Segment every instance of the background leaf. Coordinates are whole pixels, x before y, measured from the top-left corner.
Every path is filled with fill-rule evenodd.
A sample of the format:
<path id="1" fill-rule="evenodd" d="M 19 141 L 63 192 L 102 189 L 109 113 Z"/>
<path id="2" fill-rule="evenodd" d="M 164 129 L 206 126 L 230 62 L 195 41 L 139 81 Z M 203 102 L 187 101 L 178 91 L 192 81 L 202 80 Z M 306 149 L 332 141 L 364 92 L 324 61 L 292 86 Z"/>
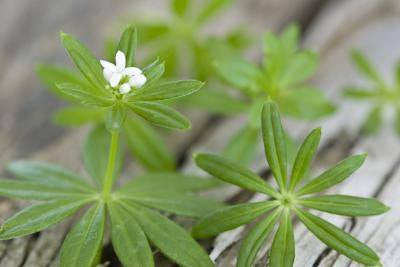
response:
<path id="1" fill-rule="evenodd" d="M 380 84 L 383 82 L 382 81 L 379 75 L 372 65 L 368 60 L 360 51 L 354 50 L 351 53 L 351 55 L 352 59 L 359 72 L 372 81 Z"/>
<path id="2" fill-rule="evenodd" d="M 106 171 L 108 160 L 108 151 L 110 144 L 110 135 L 105 129 L 104 125 L 99 125 L 92 129 L 88 136 L 84 145 L 83 156 L 84 165 L 86 170 L 90 175 L 96 184 L 98 188 L 101 188 Z M 122 167 L 123 151 L 120 145 L 117 153 L 116 166 L 114 173 L 114 180 L 118 174 Z"/>
<path id="3" fill-rule="evenodd" d="M 105 113 L 105 109 L 76 106 L 70 106 L 68 107 L 62 108 L 56 111 L 52 116 L 52 120 L 55 124 L 66 127 L 77 126 L 81 126 L 88 123 L 97 123 L 103 120 Z"/>
<path id="4" fill-rule="evenodd" d="M 125 123 L 125 137 L 128 146 L 138 161 L 150 171 L 170 171 L 175 169 L 175 161 L 174 156 L 167 148 L 164 141 L 155 130 L 140 118 L 136 118 L 135 116 L 130 116 Z"/>
<path id="5" fill-rule="evenodd" d="M 379 129 L 382 124 L 382 107 L 380 106 L 374 106 L 369 112 L 364 120 L 364 121 L 361 127 L 361 131 L 365 134 L 370 135 L 377 133 Z"/>

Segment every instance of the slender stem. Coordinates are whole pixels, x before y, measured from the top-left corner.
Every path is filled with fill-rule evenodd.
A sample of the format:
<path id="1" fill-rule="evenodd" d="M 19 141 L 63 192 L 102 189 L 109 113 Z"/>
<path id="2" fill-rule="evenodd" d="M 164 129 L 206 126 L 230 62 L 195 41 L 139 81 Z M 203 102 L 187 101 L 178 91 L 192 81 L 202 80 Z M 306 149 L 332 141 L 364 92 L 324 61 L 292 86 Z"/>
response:
<path id="1" fill-rule="evenodd" d="M 111 135 L 111 140 L 110 144 L 109 153 L 108 163 L 105 175 L 103 187 L 103 195 L 104 199 L 108 199 L 109 198 L 113 183 L 113 179 L 117 154 L 119 141 L 119 132 L 112 132 Z"/>

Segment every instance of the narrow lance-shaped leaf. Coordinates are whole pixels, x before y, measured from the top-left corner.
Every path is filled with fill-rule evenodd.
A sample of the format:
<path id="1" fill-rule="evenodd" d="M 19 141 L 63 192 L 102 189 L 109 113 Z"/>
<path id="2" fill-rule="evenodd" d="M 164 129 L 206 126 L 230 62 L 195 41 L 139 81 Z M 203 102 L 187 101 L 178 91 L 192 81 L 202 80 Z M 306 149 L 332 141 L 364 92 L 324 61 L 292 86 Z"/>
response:
<path id="1" fill-rule="evenodd" d="M 372 134 L 377 133 L 382 123 L 382 107 L 380 106 L 374 106 L 370 111 L 365 118 L 361 129 L 364 134 Z"/>
<path id="2" fill-rule="evenodd" d="M 54 113 L 52 117 L 52 121 L 56 124 L 61 126 L 68 127 L 80 126 L 84 124 L 91 123 L 97 123 L 103 120 L 105 114 L 105 110 L 98 108 L 94 108 L 79 106 L 70 106 L 68 107 L 62 108 L 58 110 Z"/>
<path id="3" fill-rule="evenodd" d="M 64 47 L 67 51 L 72 60 L 85 78 L 95 87 L 97 87 L 99 91 L 103 90 L 106 83 L 102 73 L 102 69 L 99 62 L 93 55 L 88 48 L 87 48 L 79 41 L 74 37 L 68 34 L 62 32 L 60 35 L 62 43 Z"/>
<path id="4" fill-rule="evenodd" d="M 68 234 L 61 248 L 60 257 L 60 263 L 61 267 L 76 266 L 89 267 L 97 265 L 99 258 L 99 252 L 102 248 L 102 244 L 104 232 L 105 220 L 105 209 L 104 202 L 100 201 L 98 203 L 90 208 L 83 217 L 72 229 Z"/>
<path id="5" fill-rule="evenodd" d="M 301 146 L 297 154 L 293 168 L 291 177 L 289 190 L 291 191 L 295 189 L 296 185 L 303 179 L 304 179 L 306 174 L 310 167 L 310 165 L 318 147 L 321 135 L 321 128 L 317 128 L 310 133 L 304 141 Z"/>
<path id="6" fill-rule="evenodd" d="M 201 267 L 212 267 L 213 265 L 207 254 L 199 244 L 182 228 L 174 222 L 166 218 L 157 212 L 131 202 L 125 202 L 120 204 L 122 204 L 136 220 L 144 231 L 146 235 L 155 246 L 160 249 L 163 254 L 170 258 L 181 266 L 190 267 L 196 266 Z"/>
<path id="7" fill-rule="evenodd" d="M 294 262 L 295 254 L 294 233 L 290 215 L 289 209 L 285 209 L 282 215 L 279 227 L 275 236 L 271 247 L 270 256 L 270 267 L 292 267 Z"/>
<path id="8" fill-rule="evenodd" d="M 221 184 L 220 183 L 219 180 L 212 178 L 200 177 L 192 175 L 173 172 L 152 172 L 136 177 L 132 180 L 127 183 L 115 192 L 128 195 L 145 193 L 164 194 L 181 193 L 194 192 L 211 188 Z"/>
<path id="9" fill-rule="evenodd" d="M 139 161 L 143 165 L 150 171 L 170 171 L 175 169 L 174 157 L 168 149 L 161 137 L 153 128 L 140 118 L 135 116 L 130 116 L 125 123 L 125 135 L 128 146 L 134 155 L 135 159 Z"/>
<path id="10" fill-rule="evenodd" d="M 396 133 L 399 135 L 400 135 L 400 108 L 397 108 L 396 111 L 395 117 L 395 121 L 394 125 Z"/>
<path id="11" fill-rule="evenodd" d="M 354 99 L 367 99 L 378 96 L 378 92 L 377 91 L 373 91 L 367 88 L 358 87 L 350 86 L 346 86 L 343 90 L 343 95 L 346 97 Z"/>
<path id="12" fill-rule="evenodd" d="M 84 204 L 89 201 L 89 199 L 85 200 L 67 199 L 62 199 L 49 202 L 33 205 L 20 211 L 10 218 L 5 221 L 0 230 L 0 240 L 5 240 L 23 236 L 37 232 L 47 228 L 61 221 L 75 212 Z"/>
<path id="13" fill-rule="evenodd" d="M 197 18 L 196 17 L 197 22 L 202 23 L 206 22 L 208 20 L 224 8 L 233 2 L 232 0 L 208 0 L 208 1 L 200 11 L 200 12 Z"/>
<path id="14" fill-rule="evenodd" d="M 299 200 L 299 204 L 301 204 L 307 207 L 315 209 L 322 211 L 340 215 L 351 216 L 368 216 L 382 214 L 390 209 L 382 203 L 376 199 L 372 198 L 366 198 L 343 195 L 326 195 L 324 196 L 317 196 L 306 198 Z"/>
<path id="15" fill-rule="evenodd" d="M 190 122 L 181 114 L 175 110 L 165 105 L 158 103 L 154 102 L 140 101 L 135 101 L 137 102 L 127 104 L 131 110 L 146 120 L 154 124 L 167 128 L 182 130 L 189 129 L 191 126 Z"/>
<path id="16" fill-rule="evenodd" d="M 189 6 L 190 0 L 170 0 L 170 2 L 171 8 L 174 13 L 175 14 L 181 17 L 183 17 L 186 13 Z"/>
<path id="17" fill-rule="evenodd" d="M 108 107 L 112 105 L 113 101 L 109 99 L 107 95 L 103 94 L 104 95 L 95 94 L 91 91 L 86 88 L 87 87 L 82 87 L 81 85 L 69 83 L 58 83 L 60 84 L 56 84 L 56 85 L 62 92 L 75 98 L 80 101 L 83 105 L 89 106 L 100 107 Z"/>
<path id="18" fill-rule="evenodd" d="M 134 95 L 129 99 L 132 101 L 138 100 L 141 101 L 151 101 L 164 100 L 182 97 L 189 95 L 199 90 L 205 83 L 195 80 L 182 80 L 180 81 L 173 81 L 160 83 L 140 90 Z"/>
<path id="19" fill-rule="evenodd" d="M 109 202 L 108 207 L 111 219 L 111 238 L 113 247 L 119 259 L 125 267 L 139 267 L 146 266 L 150 267 L 154 266 L 153 255 L 146 236 L 132 215 L 129 214 L 124 208 L 117 204 Z"/>
<path id="20" fill-rule="evenodd" d="M 349 176 L 359 168 L 363 163 L 366 157 L 366 154 L 357 155 L 351 156 L 343 160 L 333 167 L 324 172 L 320 175 L 308 183 L 297 192 L 298 195 L 302 195 L 309 194 L 322 191 L 328 188 L 341 182 Z"/>
<path id="21" fill-rule="evenodd" d="M 266 157 L 270 168 L 277 182 L 281 189 L 285 188 L 287 173 L 287 151 L 285 139 L 285 135 L 281 124 L 280 117 L 276 104 L 272 102 L 267 102 L 264 106 L 262 112 L 262 131 Z"/>
<path id="22" fill-rule="evenodd" d="M 358 70 L 368 78 L 375 82 L 379 83 L 383 83 L 379 75 L 365 56 L 359 51 L 353 50 L 351 54 L 351 56 Z"/>
<path id="23" fill-rule="evenodd" d="M 0 196 L 11 198 L 31 200 L 53 200 L 61 198 L 76 199 L 78 200 L 87 198 L 95 194 L 94 188 L 92 192 L 82 191 L 74 189 L 68 188 L 64 188 L 61 186 L 47 185 L 29 181 L 16 181 L 8 179 L 0 179 Z"/>
<path id="24" fill-rule="evenodd" d="M 327 245 L 333 249 L 346 256 L 360 263 L 370 266 L 382 266 L 379 260 L 379 258 L 373 250 L 339 228 L 328 222 L 320 218 L 305 211 L 299 210 L 295 210 L 299 218 L 312 233 L 319 239 Z"/>
<path id="25" fill-rule="evenodd" d="M 128 194 L 121 195 L 121 198 L 127 198 L 133 200 L 151 208 L 161 210 L 172 213 L 177 215 L 193 217 L 202 217 L 211 213 L 220 208 L 224 207 L 223 204 L 215 200 L 190 194 L 172 195 L 170 193 L 166 194 L 163 194 L 147 192 L 146 193 L 142 192 L 143 193 L 137 193 L 134 195 Z"/>
<path id="26" fill-rule="evenodd" d="M 237 267 L 245 267 L 252 266 L 258 252 L 272 231 L 277 221 L 278 217 L 281 212 L 281 209 L 275 209 L 272 213 L 265 215 L 267 216 L 258 223 L 251 229 L 242 242 L 238 256 Z"/>
<path id="27" fill-rule="evenodd" d="M 18 178 L 42 185 L 53 186 L 60 188 L 67 189 L 72 189 L 76 191 L 93 192 L 93 188 L 86 182 L 84 178 L 80 177 L 79 175 L 72 172 L 59 166 L 53 165 L 47 163 L 35 161 L 23 160 L 15 161 L 8 165 L 7 170 Z"/>
<path id="28" fill-rule="evenodd" d="M 193 227 L 192 231 L 192 235 L 197 238 L 205 238 L 210 237 L 222 232 L 233 229 L 240 226 L 248 223 L 265 213 L 279 205 L 278 201 L 265 201 L 263 202 L 245 203 L 232 206 L 221 209 L 203 218 Z"/>
<path id="29" fill-rule="evenodd" d="M 279 197 L 275 190 L 260 177 L 256 174 L 244 167 L 233 161 L 216 155 L 208 154 L 199 154 L 195 156 L 195 161 L 198 166 L 210 174 L 226 182 L 234 184 L 240 187 L 251 191 L 263 193 L 271 196 L 277 198 Z"/>
<path id="30" fill-rule="evenodd" d="M 117 50 L 121 51 L 125 54 L 126 58 L 126 65 L 127 67 L 131 67 L 134 65 L 135 61 L 135 55 L 137 44 L 137 33 L 136 28 L 132 27 L 134 26 L 129 26 L 123 33 L 121 37 L 120 41 L 118 45 Z"/>
<path id="31" fill-rule="evenodd" d="M 160 64 L 158 59 L 156 60 L 143 69 L 143 73 L 147 79 L 147 80 L 142 90 L 148 87 L 151 87 L 158 82 L 159 79 L 161 78 L 165 71 L 165 64 L 166 63 L 162 62 Z"/>
<path id="32" fill-rule="evenodd" d="M 241 129 L 235 134 L 232 137 L 223 152 L 224 156 L 241 163 L 244 164 L 250 163 L 254 156 L 255 149 L 257 144 L 259 140 L 259 130 L 255 127 L 250 126 L 252 125 L 247 125 Z"/>

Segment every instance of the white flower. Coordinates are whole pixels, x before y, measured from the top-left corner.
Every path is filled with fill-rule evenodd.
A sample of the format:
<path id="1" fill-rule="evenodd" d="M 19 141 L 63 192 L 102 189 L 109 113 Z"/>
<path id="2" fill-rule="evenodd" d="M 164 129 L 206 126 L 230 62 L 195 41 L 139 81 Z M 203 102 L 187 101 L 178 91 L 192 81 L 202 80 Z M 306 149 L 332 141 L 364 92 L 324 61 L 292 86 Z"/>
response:
<path id="1" fill-rule="evenodd" d="M 142 87 L 146 82 L 147 80 L 140 69 L 135 67 L 126 67 L 126 59 L 125 54 L 121 51 L 117 51 L 115 59 L 116 64 L 114 64 L 104 60 L 100 60 L 100 62 L 103 67 L 103 74 L 105 78 L 114 89 L 120 84 L 121 80 L 126 80 L 128 81 L 119 86 L 119 91 L 121 94 L 125 94 L 131 91 L 131 87 L 138 88 Z"/>

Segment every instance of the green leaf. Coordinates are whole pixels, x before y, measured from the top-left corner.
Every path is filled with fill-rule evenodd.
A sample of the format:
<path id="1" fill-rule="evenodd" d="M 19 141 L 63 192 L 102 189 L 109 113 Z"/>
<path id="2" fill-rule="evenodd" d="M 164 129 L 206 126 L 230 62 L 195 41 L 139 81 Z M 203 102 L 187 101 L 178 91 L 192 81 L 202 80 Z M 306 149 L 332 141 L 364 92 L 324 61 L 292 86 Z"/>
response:
<path id="1" fill-rule="evenodd" d="M 306 138 L 299 149 L 293 166 L 292 172 L 289 189 L 291 191 L 295 190 L 296 185 L 304 179 L 307 172 L 309 171 L 311 163 L 316 152 L 320 141 L 321 135 L 321 128 L 317 128 L 312 131 Z"/>
<path id="2" fill-rule="evenodd" d="M 278 229 L 276 233 L 271 247 L 270 256 L 270 267 L 292 267 L 294 262 L 295 254 L 294 233 L 290 215 L 290 209 L 285 209 L 281 218 L 280 224 Z"/>
<path id="3" fill-rule="evenodd" d="M 359 168 L 360 168 L 364 161 L 367 155 L 365 154 L 360 154 L 358 155 L 354 155 L 347 158 L 343 160 L 334 166 L 324 172 L 317 177 L 312 180 L 303 187 L 297 192 L 297 195 L 304 195 L 322 191 L 337 184 L 341 182 L 348 177 Z"/>
<path id="4" fill-rule="evenodd" d="M 305 225 L 314 235 L 328 246 L 351 259 L 363 264 L 370 266 L 382 266 L 379 260 L 379 258 L 373 250 L 339 228 L 330 223 L 311 214 L 305 211 L 299 210 L 295 210 L 299 218 Z"/>
<path id="5" fill-rule="evenodd" d="M 108 151 L 110 144 L 110 133 L 106 131 L 104 125 L 99 125 L 93 128 L 89 134 L 85 142 L 83 152 L 83 157 L 84 165 L 86 170 L 90 175 L 93 180 L 96 184 L 98 188 L 101 188 L 106 171 L 108 159 Z M 114 173 L 114 180 L 117 176 L 122 167 L 122 163 L 123 153 L 121 146 L 120 146 L 117 153 L 116 166 Z"/>
<path id="6" fill-rule="evenodd" d="M 400 89 L 400 62 L 398 62 L 395 67 L 395 72 L 394 77 L 395 75 L 395 83 L 398 89 Z"/>
<path id="7" fill-rule="evenodd" d="M 382 81 L 379 75 L 375 69 L 366 57 L 359 51 L 353 50 L 351 54 L 352 59 L 359 72 L 372 81 L 377 83 L 382 85 Z"/>
<path id="8" fill-rule="evenodd" d="M 278 206 L 280 204 L 276 201 L 262 201 L 264 202 L 259 202 L 238 204 L 233 206 L 228 207 L 218 210 L 211 214 L 199 220 L 196 225 L 192 229 L 192 235 L 197 238 L 206 238 L 211 237 L 225 231 L 227 231 L 248 223 L 265 213 Z"/>
<path id="9" fill-rule="evenodd" d="M 128 118 L 125 124 L 125 135 L 128 146 L 138 161 L 150 171 L 171 171 L 175 169 L 175 162 L 174 155 L 168 150 L 162 137 L 150 126 L 140 118 L 136 118 L 132 116 Z"/>
<path id="10" fill-rule="evenodd" d="M 199 177 L 192 175 L 184 174 L 173 172 L 160 172 L 156 173 L 150 173 L 139 176 L 132 180 L 127 183 L 119 189 L 117 191 L 118 194 L 122 194 L 131 195 L 144 193 L 165 194 L 176 194 L 181 193 L 194 192 L 212 188 L 219 184 L 217 180 L 212 178 L 205 178 Z"/>
<path id="11" fill-rule="evenodd" d="M 212 89 L 207 87 L 188 97 L 183 100 L 180 104 L 184 105 L 189 108 L 198 108 L 214 114 L 229 115 L 237 114 L 245 111 L 248 107 L 248 105 L 239 99 L 232 96 L 224 90 L 218 89 Z"/>
<path id="12" fill-rule="evenodd" d="M 165 71 L 165 64 L 164 62 L 160 63 L 158 63 L 159 61 L 158 59 L 151 63 L 150 65 L 143 69 L 143 73 L 146 77 L 147 80 L 143 88 L 141 89 L 143 90 L 148 87 L 150 87 L 152 86 L 161 78 Z"/>
<path id="13" fill-rule="evenodd" d="M 61 32 L 60 36 L 63 45 L 72 60 L 85 78 L 96 88 L 100 91 L 105 88 L 106 82 L 103 76 L 101 66 L 99 62 L 90 51 L 90 50 L 74 37 L 71 35 Z"/>
<path id="14" fill-rule="evenodd" d="M 258 67 L 249 62 L 239 58 L 237 57 L 227 57 L 214 62 L 214 66 L 219 75 L 225 80 L 232 85 L 241 89 L 248 93 L 259 87 L 257 82 L 263 79 L 263 75 L 260 71 Z"/>
<path id="15" fill-rule="evenodd" d="M 372 198 L 365 198 L 343 195 L 326 195 L 324 196 L 317 196 L 306 198 L 299 200 L 299 204 L 301 204 L 307 207 L 315 209 L 322 211 L 340 215 L 351 216 L 368 216 L 382 214 L 390 209 L 382 203 L 376 199 Z"/>
<path id="16" fill-rule="evenodd" d="M 159 103 L 153 102 L 142 101 L 138 101 L 133 103 L 127 103 L 128 107 L 134 112 L 146 120 L 156 125 L 167 128 L 182 130 L 189 129 L 191 126 L 190 122 L 182 115 L 178 112 L 168 106 Z"/>
<path id="17" fill-rule="evenodd" d="M 154 262 L 153 255 L 146 236 L 132 215 L 127 212 L 124 208 L 117 204 L 111 203 L 107 204 L 111 219 L 111 238 L 113 247 L 117 255 L 123 266 L 130 267 L 139 267 L 146 266 L 150 267 L 154 266 Z"/>
<path id="18" fill-rule="evenodd" d="M 400 135 L 400 108 L 398 108 L 396 109 L 395 120 L 395 125 L 394 123 L 396 133 L 399 135 Z"/>
<path id="19" fill-rule="evenodd" d="M 367 115 L 362 125 L 361 130 L 364 134 L 371 135 L 377 133 L 382 123 L 382 107 L 380 106 L 374 106 Z"/>
<path id="20" fill-rule="evenodd" d="M 69 127 L 74 126 L 80 126 L 84 124 L 91 123 L 95 123 L 99 122 L 103 119 L 105 114 L 105 110 L 99 108 L 95 108 L 76 106 L 69 106 L 71 107 L 61 108 L 53 115 L 52 119 L 54 123 L 61 126 L 65 126 Z"/>
<path id="21" fill-rule="evenodd" d="M 173 196 L 169 193 L 164 195 L 157 193 L 149 192 L 143 193 L 137 193 L 134 195 L 121 195 L 121 197 L 127 198 L 133 200 L 142 204 L 150 208 L 161 210 L 172 213 L 178 215 L 192 217 L 202 217 L 215 211 L 215 210 L 224 206 L 223 204 L 215 200 L 190 194 L 178 195 L 175 192 Z"/>
<path id="22" fill-rule="evenodd" d="M 135 100 L 144 101 L 151 101 L 164 100 L 182 97 L 189 95 L 199 90 L 205 83 L 195 80 L 181 80 L 179 81 L 173 81 L 160 83 L 151 87 L 148 87 L 138 91 L 138 92 L 129 99 L 131 101 L 137 101 Z"/>
<path id="23" fill-rule="evenodd" d="M 279 112 L 277 107 L 275 103 L 271 102 L 267 102 L 264 106 L 262 112 L 262 130 L 265 152 L 268 163 L 273 175 L 281 189 L 285 188 L 287 176 L 287 152 L 285 135 L 282 127 Z"/>
<path id="24" fill-rule="evenodd" d="M 25 160 L 19 160 L 13 162 L 9 164 L 7 170 L 18 178 L 29 181 L 36 184 L 52 186 L 65 189 L 69 189 L 86 192 L 93 192 L 93 188 L 85 181 L 85 179 L 74 173 L 61 167 L 42 162 Z"/>
<path id="25" fill-rule="evenodd" d="M 126 58 L 126 67 L 132 67 L 135 63 L 135 53 L 137 45 L 137 33 L 136 28 L 132 27 L 134 26 L 128 26 L 124 31 L 121 37 L 118 45 L 117 50 L 121 51 L 125 54 Z"/>
<path id="26" fill-rule="evenodd" d="M 306 119 L 311 119 L 309 120 L 318 119 L 327 116 L 333 113 L 337 108 L 328 100 L 323 91 L 310 87 L 303 87 L 283 92 L 281 96 L 277 100 L 282 113 L 295 118 Z"/>
<path id="27" fill-rule="evenodd" d="M 360 87 L 348 86 L 343 89 L 343 95 L 348 98 L 355 99 L 368 99 L 379 96 L 377 95 L 379 94 L 375 91 L 371 91 L 370 89 Z"/>
<path id="28" fill-rule="evenodd" d="M 86 198 L 90 196 L 95 194 L 95 190 L 91 193 L 74 189 L 51 185 L 39 184 L 35 182 L 25 181 L 17 181 L 6 179 L 0 179 L 0 196 L 11 198 L 31 200 L 52 200 L 61 198 L 78 199 Z"/>
<path id="29" fill-rule="evenodd" d="M 146 208 L 131 202 L 127 203 L 125 202 L 121 204 L 127 208 L 129 212 L 137 221 L 149 239 L 156 247 L 160 249 L 162 253 L 180 265 L 187 267 L 212 267 L 213 265 L 207 254 L 199 244 L 182 228 L 174 222 L 166 218 L 157 212 Z"/>
<path id="30" fill-rule="evenodd" d="M 116 103 L 108 112 L 106 118 L 106 129 L 110 132 L 120 132 L 126 119 L 127 115 L 127 110 L 125 106 L 119 103 Z"/>
<path id="31" fill-rule="evenodd" d="M 102 244 L 105 224 L 106 216 L 104 203 L 100 200 L 97 204 L 91 207 L 77 224 L 71 230 L 66 237 L 61 248 L 60 257 L 60 263 L 61 267 L 74 266 L 90 267 L 98 264 L 97 263 L 100 249 L 102 249 Z"/>
<path id="32" fill-rule="evenodd" d="M 259 139 L 259 130 L 251 125 L 246 125 L 233 135 L 229 141 L 223 152 L 224 156 L 233 160 L 237 162 L 241 162 L 244 165 L 249 164 L 252 160 L 254 156 L 256 147 L 258 143 Z"/>
<path id="33" fill-rule="evenodd" d="M 283 86 L 287 86 L 302 82 L 310 77 L 315 71 L 317 67 L 318 63 L 318 58 L 317 54 L 309 51 L 304 51 L 306 52 L 301 52 L 297 53 L 291 57 L 289 62 L 280 74 L 279 81 Z"/>
<path id="34" fill-rule="evenodd" d="M 203 7 L 200 11 L 198 17 L 197 15 L 196 21 L 199 23 L 204 23 L 217 14 L 224 8 L 231 4 L 234 1 L 230 0 L 209 0 Z"/>
<path id="35" fill-rule="evenodd" d="M 276 208 L 271 214 L 266 215 L 266 217 L 256 224 L 249 232 L 242 242 L 239 253 L 237 263 L 237 267 L 245 267 L 252 266 L 258 252 L 272 231 L 277 221 L 279 214 L 280 216 L 281 210 Z"/>
<path id="36" fill-rule="evenodd" d="M 76 199 L 61 199 L 39 204 L 35 204 L 20 211 L 10 218 L 5 221 L 0 230 L 0 240 L 5 240 L 23 236 L 37 232 L 47 228 L 61 221 L 74 213 L 84 204 L 91 199 L 81 200 L 77 201 Z"/>
<path id="37" fill-rule="evenodd" d="M 260 177 L 256 174 L 244 167 L 233 161 L 216 155 L 208 154 L 199 154 L 195 156 L 195 161 L 198 166 L 205 171 L 214 176 L 226 182 L 236 185 L 240 187 L 251 191 L 263 193 L 273 197 L 277 197 L 278 195 L 276 191 Z"/>
<path id="38" fill-rule="evenodd" d="M 98 95 L 89 90 L 87 90 L 87 87 L 83 87 L 77 84 L 67 83 L 61 83 L 55 85 L 64 93 L 71 96 L 80 101 L 83 105 L 92 106 L 103 107 L 107 107 L 112 106 L 114 102 L 105 94 Z"/>
<path id="39" fill-rule="evenodd" d="M 294 53 L 295 53 L 298 48 L 299 39 L 300 31 L 299 25 L 295 24 L 290 24 L 290 25 L 286 27 L 281 35 L 280 39 L 282 44 L 283 45 L 285 50 L 288 51 L 289 54 Z"/>
<path id="40" fill-rule="evenodd" d="M 174 14 L 180 17 L 183 17 L 186 13 L 188 9 L 190 1 L 191 0 L 170 0 L 171 8 Z"/>
<path id="41" fill-rule="evenodd" d="M 61 83 L 66 83 L 79 84 L 83 86 L 90 86 L 82 79 L 84 78 L 77 73 L 68 69 L 62 67 L 50 65 L 45 65 L 38 65 L 36 70 L 37 74 L 44 85 L 48 87 L 50 91 L 59 97 L 68 101 L 76 102 L 76 98 L 73 97 L 68 94 L 66 94 L 55 85 Z"/>

